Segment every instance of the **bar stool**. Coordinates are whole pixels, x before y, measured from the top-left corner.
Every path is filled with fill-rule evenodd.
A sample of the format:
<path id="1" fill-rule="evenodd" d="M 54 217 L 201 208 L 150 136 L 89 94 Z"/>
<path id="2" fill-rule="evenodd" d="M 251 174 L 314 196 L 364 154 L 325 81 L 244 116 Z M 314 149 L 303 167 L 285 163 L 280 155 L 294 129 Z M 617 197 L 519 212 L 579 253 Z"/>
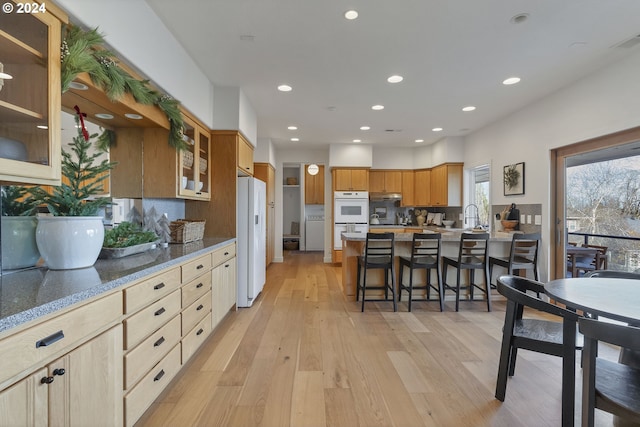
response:
<path id="1" fill-rule="evenodd" d="M 412 293 L 414 289 L 423 289 L 427 292 L 424 301 L 431 301 L 430 294 L 432 288 L 438 292 L 440 307 L 440 311 L 444 311 L 444 292 L 440 265 L 441 247 L 441 233 L 413 233 L 411 257 L 401 256 L 399 258 L 400 275 L 398 301 L 401 301 L 402 290 L 407 290 L 409 295 L 408 304 L 408 311 L 410 312 L 413 299 Z M 425 269 L 425 281 L 424 285 L 414 285 L 413 278 L 415 269 Z M 408 285 L 403 285 L 403 271 L 406 266 L 409 270 L 409 281 Z M 437 281 L 437 287 L 431 283 L 431 270 L 436 269 Z"/>
<path id="2" fill-rule="evenodd" d="M 493 266 L 497 265 L 506 269 L 506 275 L 513 275 L 515 270 L 533 270 L 534 280 L 539 281 L 538 256 L 538 250 L 541 237 L 541 233 L 531 233 L 527 234 L 519 233 L 514 233 L 512 239 L 509 257 L 489 257 L 489 274 L 490 280 L 493 276 Z M 491 288 L 496 288 L 493 284 Z"/>
<path id="3" fill-rule="evenodd" d="M 489 233 L 462 233 L 459 248 L 458 258 L 442 257 L 443 263 L 443 285 L 445 290 L 453 290 L 456 294 L 456 311 L 459 311 L 460 289 L 469 289 L 469 299 L 473 300 L 474 287 L 486 293 L 488 311 L 491 312 L 490 288 L 487 250 L 489 241 Z M 449 266 L 456 268 L 457 272 L 456 284 L 455 287 L 447 284 L 447 274 Z M 461 270 L 469 270 L 469 276 L 470 280 L 468 286 L 461 287 L 460 282 L 460 278 Z M 484 288 L 475 283 L 475 272 L 476 268 L 483 271 L 485 286 Z"/>
<path id="4" fill-rule="evenodd" d="M 367 301 L 389 301 L 388 296 L 389 291 L 391 289 L 393 305 L 393 312 L 397 311 L 395 288 L 394 246 L 395 241 L 395 237 L 394 233 L 367 233 L 364 254 L 358 257 L 356 300 L 357 302 L 360 296 L 360 291 L 362 291 L 362 307 L 361 311 L 364 312 L 365 298 L 365 294 L 366 290 L 384 290 L 385 299 L 367 299 Z M 367 286 L 367 270 L 372 269 L 384 269 L 384 285 Z M 389 272 L 391 275 L 391 283 L 389 283 Z M 363 272 L 361 282 L 361 272 Z"/>

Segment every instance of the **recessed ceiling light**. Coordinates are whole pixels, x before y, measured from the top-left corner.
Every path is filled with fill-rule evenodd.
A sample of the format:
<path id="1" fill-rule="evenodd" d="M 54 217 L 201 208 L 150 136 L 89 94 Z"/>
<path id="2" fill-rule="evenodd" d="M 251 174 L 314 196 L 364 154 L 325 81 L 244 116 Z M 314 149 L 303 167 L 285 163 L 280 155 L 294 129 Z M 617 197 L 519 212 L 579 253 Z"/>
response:
<path id="1" fill-rule="evenodd" d="M 436 127 L 432 129 L 432 131 L 437 132 L 439 132 L 443 130 L 444 129 L 440 127 Z"/>
<path id="2" fill-rule="evenodd" d="M 518 77 L 512 77 L 505 79 L 502 83 L 505 85 L 512 85 L 517 83 L 520 82 L 521 79 Z"/>
<path id="3" fill-rule="evenodd" d="M 467 112 L 473 111 L 477 108 L 474 106 L 466 106 L 462 108 L 462 111 Z"/>
<path id="4" fill-rule="evenodd" d="M 115 117 L 111 114 L 105 113 L 98 113 L 94 116 L 100 119 L 109 120 L 113 119 Z"/>
<path id="5" fill-rule="evenodd" d="M 363 142 L 359 139 L 354 139 L 353 141 L 354 143 L 358 143 Z"/>
<path id="6" fill-rule="evenodd" d="M 13 78 L 13 76 L 9 74 L 2 72 L 0 72 L 0 79 L 7 80 L 9 80 Z"/>
<path id="7" fill-rule="evenodd" d="M 380 111 L 378 110 L 383 110 L 384 108 L 384 106 L 382 105 L 374 105 L 370 108 L 373 110 Z"/>
<path id="8" fill-rule="evenodd" d="M 69 87 L 70 89 L 81 90 L 88 90 L 88 86 L 82 83 L 73 81 L 70 84 L 69 82 Z"/>
<path id="9" fill-rule="evenodd" d="M 403 81 L 403 77 L 399 75 L 393 75 L 389 77 L 388 77 L 387 81 L 390 83 L 398 83 L 402 81 Z"/>
<path id="10" fill-rule="evenodd" d="M 353 20 L 357 18 L 358 16 L 358 12 L 355 10 L 349 10 L 344 13 L 344 17 L 349 20 Z"/>
<path id="11" fill-rule="evenodd" d="M 292 91 L 292 87 L 288 85 L 283 84 L 278 86 L 278 90 L 284 92 L 288 92 Z"/>
<path id="12" fill-rule="evenodd" d="M 144 117 L 138 114 L 131 113 L 127 113 L 123 115 L 129 119 L 136 120 L 140 120 Z"/>
<path id="13" fill-rule="evenodd" d="M 421 143 L 425 141 L 422 139 L 417 139 L 416 138 L 415 143 Z"/>
<path id="14" fill-rule="evenodd" d="M 290 139 L 292 142 L 298 142 L 299 140 L 300 139 L 295 137 Z"/>
<path id="15" fill-rule="evenodd" d="M 296 130 L 298 129 L 297 126 L 288 126 L 288 128 L 286 129 L 291 130 Z"/>
<path id="16" fill-rule="evenodd" d="M 37 125 L 37 128 L 40 129 L 47 130 L 48 128 L 48 126 L 46 125 Z"/>
<path id="17" fill-rule="evenodd" d="M 370 130 L 370 127 L 368 126 L 362 126 L 361 125 L 360 130 L 367 131 L 365 130 Z"/>

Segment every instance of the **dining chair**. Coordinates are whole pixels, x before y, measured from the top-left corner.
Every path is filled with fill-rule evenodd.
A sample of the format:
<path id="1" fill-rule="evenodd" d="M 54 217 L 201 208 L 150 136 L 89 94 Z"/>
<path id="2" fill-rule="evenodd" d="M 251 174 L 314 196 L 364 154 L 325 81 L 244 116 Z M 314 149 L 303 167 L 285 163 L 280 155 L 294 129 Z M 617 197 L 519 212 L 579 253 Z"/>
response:
<path id="1" fill-rule="evenodd" d="M 462 289 L 469 289 L 469 298 L 472 302 L 474 295 L 474 289 L 476 288 L 486 294 L 487 306 L 489 313 L 491 310 L 491 301 L 490 294 L 491 289 L 489 279 L 488 257 L 489 233 L 462 233 L 459 245 L 458 258 L 442 257 L 443 267 L 443 290 L 453 290 L 456 294 L 455 310 L 459 312 L 460 293 Z M 448 267 L 456 268 L 456 282 L 455 286 L 448 285 L 447 280 Z M 469 284 L 466 286 L 461 286 L 461 270 L 469 270 Z M 475 270 L 481 270 L 483 274 L 484 287 L 475 283 Z"/>
<path id="2" fill-rule="evenodd" d="M 608 247 L 599 245 L 584 244 L 583 247 L 592 248 L 597 250 L 598 252 L 596 255 L 593 266 L 594 266 L 595 270 L 606 270 L 608 267 L 608 262 L 607 253 Z"/>
<path id="3" fill-rule="evenodd" d="M 430 294 L 432 289 L 438 292 L 438 298 L 440 306 L 440 311 L 444 311 L 444 292 L 440 265 L 441 247 L 441 233 L 413 233 L 412 240 L 411 253 L 411 257 L 403 256 L 399 256 L 399 269 L 400 267 L 398 294 L 398 301 L 401 301 L 402 290 L 408 291 L 408 311 L 411 311 L 412 301 L 415 301 L 413 294 L 413 290 L 425 290 L 425 297 L 420 300 L 427 301 L 431 300 Z M 414 284 L 414 270 L 425 270 L 425 280 L 424 284 Z M 405 266 L 409 271 L 409 282 L 405 285 L 403 281 L 403 274 Z M 431 276 L 431 270 L 436 270 L 437 287 L 432 283 Z"/>
<path id="4" fill-rule="evenodd" d="M 608 270 L 596 270 L 586 273 L 583 277 L 602 278 L 619 278 L 640 280 L 640 273 L 624 271 Z"/>
<path id="5" fill-rule="evenodd" d="M 595 248 L 588 248 L 584 246 L 575 246 L 566 247 L 567 260 L 566 258 L 566 269 L 568 274 L 571 275 L 567 277 L 579 277 L 590 271 L 595 271 L 598 264 L 598 258 L 600 255 L 600 251 Z"/>
<path id="6" fill-rule="evenodd" d="M 597 351 L 598 342 L 604 342 L 640 352 L 640 328 L 600 321 L 592 319 L 582 318 L 579 322 L 579 330 L 584 336 L 584 353 L 582 399 L 582 427 L 594 427 L 595 408 L 608 412 L 636 425 L 640 425 L 640 368 L 634 367 L 597 357 Z"/>
<path id="7" fill-rule="evenodd" d="M 366 299 L 368 301 L 389 301 L 389 291 L 391 291 L 393 304 L 393 312 L 397 311 L 395 284 L 394 250 L 395 242 L 395 237 L 394 233 L 367 233 L 365 243 L 364 254 L 357 257 L 357 262 L 358 266 L 356 284 L 357 282 L 356 297 L 356 302 L 362 292 L 362 306 L 361 311 L 364 312 L 365 301 L 365 295 L 367 290 L 384 290 L 384 299 Z M 373 269 L 380 269 L 384 270 L 384 285 L 367 285 L 367 271 Z"/>
<path id="8" fill-rule="evenodd" d="M 497 278 L 497 291 L 507 299 L 495 395 L 496 399 L 504 401 L 506 393 L 507 378 L 514 375 L 518 348 L 555 356 L 562 358 L 562 427 L 574 426 L 575 392 L 575 377 L 576 349 L 582 348 L 582 337 L 577 335 L 577 323 L 579 316 L 575 313 L 541 299 L 545 292 L 543 283 L 520 276 L 507 275 Z M 557 316 L 558 321 L 541 319 L 523 318 L 524 307 L 534 310 Z"/>
<path id="9" fill-rule="evenodd" d="M 521 233 L 514 233 L 512 239 L 509 255 L 508 257 L 489 257 L 489 276 L 491 280 L 493 276 L 493 269 L 495 265 L 505 268 L 508 275 L 513 275 L 515 270 L 533 270 L 533 275 L 535 280 L 539 280 L 538 254 L 541 237 L 541 233 L 531 233 L 527 234 Z"/>

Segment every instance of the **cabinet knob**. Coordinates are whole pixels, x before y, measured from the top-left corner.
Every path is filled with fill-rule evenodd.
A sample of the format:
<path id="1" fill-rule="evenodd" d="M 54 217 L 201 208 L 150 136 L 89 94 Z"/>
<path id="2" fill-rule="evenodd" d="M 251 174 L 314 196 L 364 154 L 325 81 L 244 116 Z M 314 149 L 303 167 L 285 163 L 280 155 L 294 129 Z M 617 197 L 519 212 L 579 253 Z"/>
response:
<path id="1" fill-rule="evenodd" d="M 43 377 L 40 382 L 43 384 L 52 384 L 50 383 L 54 382 L 54 378 L 51 376 L 46 376 L 48 377 Z"/>
<path id="2" fill-rule="evenodd" d="M 56 368 L 55 370 L 54 368 L 53 375 L 56 376 L 61 376 L 65 374 L 66 372 L 64 368 Z"/>

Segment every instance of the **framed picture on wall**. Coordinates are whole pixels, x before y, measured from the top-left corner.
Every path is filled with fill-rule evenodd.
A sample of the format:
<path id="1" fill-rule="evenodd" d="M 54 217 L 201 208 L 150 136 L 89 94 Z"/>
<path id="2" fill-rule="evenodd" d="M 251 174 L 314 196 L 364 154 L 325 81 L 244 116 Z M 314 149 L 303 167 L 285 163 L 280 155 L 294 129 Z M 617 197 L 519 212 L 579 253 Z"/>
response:
<path id="1" fill-rule="evenodd" d="M 525 190 L 524 162 L 504 166 L 503 171 L 504 193 L 505 196 L 512 195 L 523 195 Z"/>

